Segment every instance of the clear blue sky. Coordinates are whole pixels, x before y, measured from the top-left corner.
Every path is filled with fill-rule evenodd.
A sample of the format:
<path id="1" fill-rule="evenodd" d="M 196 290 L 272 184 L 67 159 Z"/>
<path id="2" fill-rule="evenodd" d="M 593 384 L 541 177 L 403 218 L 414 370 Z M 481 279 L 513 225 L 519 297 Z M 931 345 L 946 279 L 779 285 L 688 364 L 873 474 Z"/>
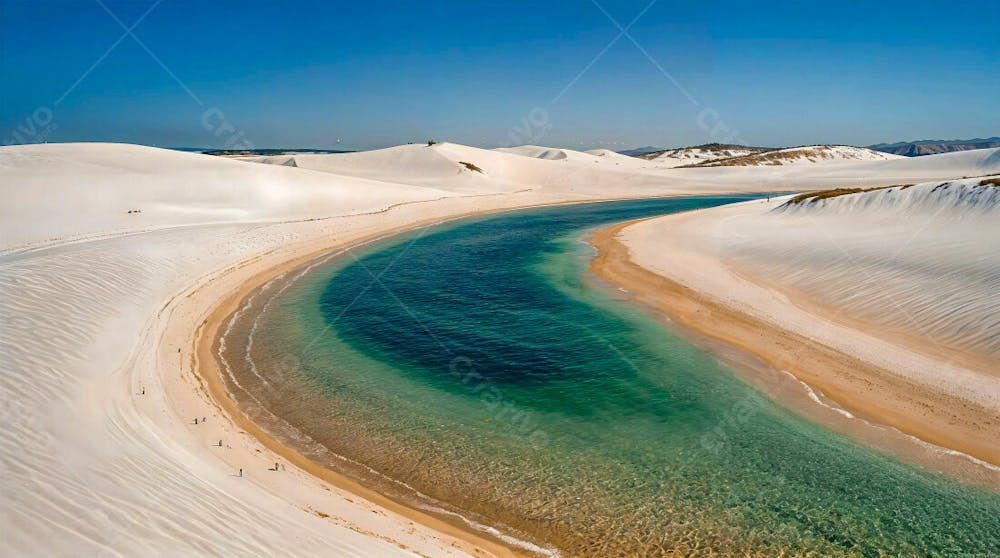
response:
<path id="1" fill-rule="evenodd" d="M 868 144 L 895 140 L 971 138 L 1000 134 L 1000 5 L 999 1 L 759 2 L 569 0 L 515 1 L 222 2 L 162 0 L 129 35 L 98 1 L 0 0 L 0 140 L 117 141 L 166 146 L 216 146 L 245 140 L 258 147 L 310 147 L 364 149 L 432 138 L 488 147 L 528 142 L 571 147 L 679 146 L 729 139 L 760 146 L 820 143 Z M 155 3 L 147 0 L 102 2 L 128 28 Z M 609 16 L 625 26 L 646 9 L 624 37 Z"/>

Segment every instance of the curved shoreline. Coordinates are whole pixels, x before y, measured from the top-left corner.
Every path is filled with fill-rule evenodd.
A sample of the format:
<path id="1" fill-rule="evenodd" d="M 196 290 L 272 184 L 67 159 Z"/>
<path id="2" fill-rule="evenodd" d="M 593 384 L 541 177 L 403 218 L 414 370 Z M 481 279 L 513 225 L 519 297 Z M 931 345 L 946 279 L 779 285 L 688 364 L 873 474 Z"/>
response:
<path id="1" fill-rule="evenodd" d="M 167 326 L 167 330 L 183 337 L 180 356 L 161 339 L 160 362 L 181 357 L 182 372 L 188 385 L 171 399 L 198 397 L 231 422 L 238 433 L 248 435 L 252 442 L 313 478 L 360 497 L 413 523 L 417 523 L 446 538 L 447 544 L 471 555 L 515 556 L 539 554 L 530 552 L 531 543 L 515 545 L 458 520 L 448 521 L 395 501 L 345 476 L 317 464 L 285 445 L 248 419 L 230 397 L 222 380 L 216 352 L 218 340 L 231 316 L 242 304 L 245 298 L 274 278 L 314 260 L 329 257 L 331 252 L 347 249 L 425 227 L 474 216 L 511 211 L 571 204 L 587 204 L 607 201 L 686 197 L 682 195 L 589 199 L 524 192 L 480 197 L 461 197 L 403 204 L 376 213 L 333 218 L 344 228 L 342 237 L 337 239 L 322 237 L 282 246 L 247 259 L 209 277 L 179 298 L 195 315 L 188 325 Z M 325 516 L 320 510 L 306 509 L 316 515 Z M 371 536 L 380 536 L 376 533 L 365 532 Z"/>
<path id="2" fill-rule="evenodd" d="M 591 272 L 601 279 L 624 290 L 639 304 L 702 336 L 757 359 L 770 369 L 786 373 L 803 385 L 809 399 L 851 420 L 860 419 L 872 427 L 889 428 L 916 443 L 935 448 L 942 456 L 963 457 L 976 464 L 977 474 L 957 476 L 976 483 L 995 487 L 1000 478 L 1000 457 L 994 444 L 976 435 L 980 430 L 972 426 L 994 418 L 987 411 L 974 408 L 950 395 L 904 379 L 872 364 L 830 348 L 804 336 L 769 323 L 716 301 L 688 286 L 634 263 L 628 246 L 619 239 L 620 231 L 644 219 L 612 225 L 595 231 L 588 240 L 598 253 L 590 265 Z M 816 389 L 833 406 L 817 398 Z M 808 369 L 802 366 L 803 361 L 810 363 Z"/>
<path id="3" fill-rule="evenodd" d="M 251 310 L 253 300 L 278 280 L 282 286 L 279 293 L 309 272 L 314 267 L 341 259 L 353 250 L 403 234 L 467 217 L 460 215 L 443 221 L 417 224 L 364 238 L 313 256 L 262 272 L 260 279 L 247 284 L 214 311 L 207 324 L 215 327 L 202 333 L 203 344 L 199 354 L 211 360 L 213 366 L 208 379 L 213 396 L 221 400 L 224 396 L 228 409 L 233 413 L 239 413 L 240 422 L 269 448 L 311 474 L 370 501 L 431 528 L 469 543 L 473 552 L 485 551 L 498 556 L 519 556 L 527 550 L 529 555 L 555 555 L 550 550 L 519 539 L 489 525 L 483 525 L 454 511 L 437 507 L 440 503 L 406 485 L 339 454 L 332 454 L 336 459 L 347 461 L 390 482 L 400 484 L 420 497 L 430 499 L 429 507 L 411 504 L 372 488 L 366 480 L 350 476 L 333 466 L 322 465 L 302 455 L 291 442 L 286 442 L 265 431 L 268 420 L 248 419 L 231 390 L 238 389 L 256 402 L 258 398 L 240 384 L 231 359 L 226 358 L 225 349 L 233 324 L 243 317 L 241 313 L 249 311 L 254 323 L 267 306 L 267 302 L 255 312 Z M 282 426 L 293 427 L 261 404 L 261 408 Z M 211 350 L 211 356 L 205 355 L 203 350 Z M 440 516 L 455 517 L 451 521 Z M 223 368 L 228 379 L 223 378 Z"/>
<path id="4" fill-rule="evenodd" d="M 303 471 L 311 477 L 363 498 L 409 521 L 417 523 L 443 536 L 451 546 L 468 554 L 487 554 L 499 556 L 514 556 L 526 550 L 491 538 L 481 531 L 457 521 L 449 522 L 397 502 L 347 477 L 316 464 L 271 436 L 247 418 L 228 394 L 221 378 L 215 350 L 222 328 L 248 295 L 279 275 L 320 258 L 329 257 L 330 253 L 427 226 L 481 214 L 573 203 L 587 203 L 607 200 L 572 200 L 553 198 L 548 199 L 500 195 L 473 209 L 467 208 L 471 200 L 458 198 L 404 205 L 399 210 L 413 211 L 416 218 L 400 224 L 399 219 L 385 221 L 385 215 L 362 226 L 347 226 L 343 239 L 321 238 L 280 248 L 252 257 L 223 271 L 187 293 L 186 299 L 201 295 L 203 305 L 196 311 L 204 313 L 189 330 L 190 335 L 184 345 L 184 371 L 195 380 L 195 388 L 240 430 L 278 457 Z M 440 212 L 436 216 L 424 217 L 428 212 L 416 208 L 435 208 L 428 213 Z M 215 295 L 202 291 L 209 284 L 214 284 Z M 343 219 L 370 219 L 372 215 L 346 217 Z M 616 231 L 632 223 L 627 222 L 610 227 Z M 379 533 L 364 532 L 368 535 L 382 538 Z M 306 509 L 320 516 L 320 510 Z"/>
<path id="5" fill-rule="evenodd" d="M 491 212 L 553 205 L 549 202 L 508 208 L 502 206 L 486 210 L 460 212 L 421 220 L 403 226 L 385 227 L 380 231 L 347 240 L 321 243 L 305 253 L 255 272 L 250 278 L 241 281 L 231 294 L 213 306 L 207 317 L 198 327 L 193 335 L 189 371 L 199 379 L 211 399 L 233 423 L 250 435 L 271 452 L 314 477 L 428 528 L 453 540 L 452 545 L 471 555 L 487 554 L 500 557 L 527 556 L 524 548 L 489 537 L 484 532 L 456 522 L 450 522 L 394 500 L 340 473 L 317 464 L 294 449 L 287 446 L 246 417 L 238 405 L 230 396 L 222 379 L 216 350 L 223 331 L 234 313 L 241 307 L 248 296 L 276 277 L 316 260 L 330 257 L 330 252 L 345 251 L 400 234 L 446 222 Z"/>
<path id="6" fill-rule="evenodd" d="M 392 499 L 342 474 L 315 463 L 269 434 L 245 416 L 237 403 L 233 401 L 222 378 L 217 354 L 218 342 L 230 318 L 243 304 L 246 298 L 277 277 L 318 260 L 332 257 L 330 253 L 343 251 L 415 230 L 469 217 L 538 208 L 617 201 L 630 201 L 726 194 L 714 192 L 701 194 L 656 195 L 636 197 L 580 198 L 562 195 L 553 196 L 530 191 L 520 191 L 507 194 L 448 198 L 399 204 L 374 213 L 331 218 L 335 220 L 373 220 L 365 226 L 348 226 L 344 238 L 315 240 L 302 246 L 285 246 L 248 259 L 223 271 L 207 281 L 227 284 L 224 294 L 212 301 L 209 296 L 198 311 L 205 313 L 193 328 L 194 332 L 185 343 L 183 366 L 207 401 L 244 433 L 248 434 L 270 452 L 312 476 L 440 533 L 457 542 L 465 553 L 476 555 L 514 556 L 543 555 L 555 549 L 541 548 L 527 540 L 518 544 L 503 540 L 510 535 L 489 533 L 494 527 L 476 528 L 469 519 L 460 516 L 450 521 Z M 392 212 L 413 212 L 416 218 L 406 219 Z M 199 285 L 187 298 L 202 290 Z M 236 277 L 232 272 L 240 272 L 244 277 Z"/>

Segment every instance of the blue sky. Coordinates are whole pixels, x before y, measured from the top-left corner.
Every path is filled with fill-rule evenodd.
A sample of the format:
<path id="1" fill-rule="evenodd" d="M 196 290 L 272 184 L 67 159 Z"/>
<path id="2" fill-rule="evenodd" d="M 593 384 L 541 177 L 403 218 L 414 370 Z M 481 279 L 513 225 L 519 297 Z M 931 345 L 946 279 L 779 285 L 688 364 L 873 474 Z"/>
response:
<path id="1" fill-rule="evenodd" d="M 574 0 L 470 2 L 295 2 L 97 1 L 0 0 L 0 141 L 119 141 L 164 146 L 334 147 L 364 149 L 432 138 L 488 147 L 527 142 L 578 148 L 688 145 L 719 141 L 778 146 L 812 143 L 870 144 L 884 141 L 981 137 L 1000 134 L 1000 1 L 755 2 Z M 130 37 L 116 19 L 129 28 L 152 7 Z M 638 17 L 625 36 L 612 20 L 624 27 Z"/>

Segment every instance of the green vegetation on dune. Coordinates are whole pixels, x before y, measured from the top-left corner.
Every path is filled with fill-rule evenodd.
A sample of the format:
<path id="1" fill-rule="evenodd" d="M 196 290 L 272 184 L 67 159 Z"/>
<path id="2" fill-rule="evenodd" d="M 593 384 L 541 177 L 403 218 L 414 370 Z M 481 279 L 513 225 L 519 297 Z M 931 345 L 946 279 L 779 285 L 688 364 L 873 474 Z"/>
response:
<path id="1" fill-rule="evenodd" d="M 913 184 L 898 184 L 896 185 L 862 188 L 863 187 L 849 188 L 838 188 L 814 192 L 809 192 L 795 196 L 786 203 L 789 205 L 794 205 L 802 203 L 814 203 L 821 200 L 833 198 L 841 196 L 873 191 L 895 188 L 906 189 L 913 186 Z"/>

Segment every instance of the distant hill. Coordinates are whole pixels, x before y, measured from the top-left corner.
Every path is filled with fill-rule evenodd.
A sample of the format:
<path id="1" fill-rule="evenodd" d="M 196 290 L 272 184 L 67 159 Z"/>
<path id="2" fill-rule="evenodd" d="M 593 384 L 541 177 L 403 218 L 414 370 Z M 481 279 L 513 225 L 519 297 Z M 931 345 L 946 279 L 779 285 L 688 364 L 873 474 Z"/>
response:
<path id="1" fill-rule="evenodd" d="M 298 149 L 271 148 L 267 149 L 210 149 L 200 150 L 203 154 L 226 157 L 270 156 L 304 154 L 326 154 L 349 153 L 352 151 L 306 148 Z"/>
<path id="2" fill-rule="evenodd" d="M 886 160 L 900 158 L 899 155 L 875 151 L 867 148 L 837 145 L 815 145 L 778 149 L 752 148 L 757 150 L 747 154 L 718 159 L 697 162 L 683 166 L 687 167 L 746 166 L 776 166 L 832 162 Z"/>
<path id="3" fill-rule="evenodd" d="M 775 166 L 846 161 L 860 161 L 883 160 L 902 157 L 899 155 L 876 151 L 868 148 L 836 145 L 818 145 L 781 148 L 712 143 L 691 147 L 668 149 L 642 153 L 633 157 L 649 161 L 659 168 L 677 168 L 735 166 Z"/>
<path id="4" fill-rule="evenodd" d="M 730 144 L 711 143 L 692 147 L 659 150 L 635 155 L 635 157 L 653 162 L 659 167 L 664 168 L 695 165 L 713 162 L 732 158 L 771 151 L 775 148 L 746 146 Z"/>
<path id="5" fill-rule="evenodd" d="M 922 140 L 910 142 L 901 142 L 889 144 L 884 143 L 868 146 L 873 150 L 913 157 L 948 152 L 1000 147 L 1000 136 L 982 139 L 958 140 Z"/>

